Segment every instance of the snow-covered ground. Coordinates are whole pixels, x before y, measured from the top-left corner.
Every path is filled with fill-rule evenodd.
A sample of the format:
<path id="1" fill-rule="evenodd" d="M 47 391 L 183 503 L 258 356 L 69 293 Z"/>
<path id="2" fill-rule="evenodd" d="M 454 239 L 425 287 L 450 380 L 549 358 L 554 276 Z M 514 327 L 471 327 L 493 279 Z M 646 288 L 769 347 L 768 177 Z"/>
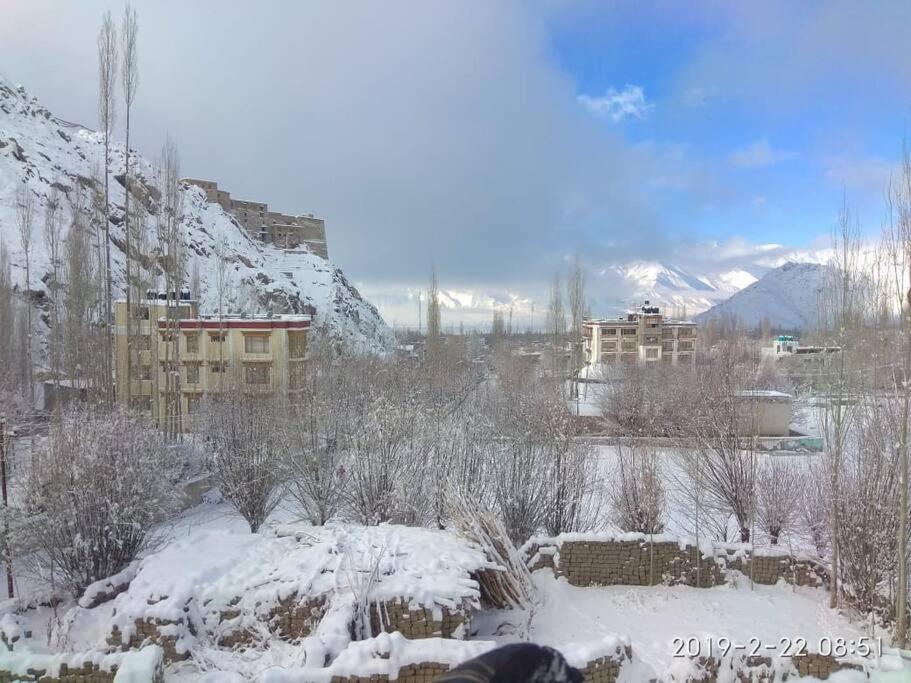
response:
<path id="1" fill-rule="evenodd" d="M 781 638 L 804 638 L 810 651 L 818 651 L 820 639 L 842 637 L 849 640 L 871 635 L 868 629 L 826 606 L 824 591 L 814 588 L 802 588 L 781 584 L 774 586 L 751 586 L 745 576 L 735 584 L 707 589 L 678 586 L 635 587 L 631 586 L 573 587 L 563 578 L 554 579 L 551 570 L 535 571 L 534 579 L 543 600 L 530 620 L 529 638 L 534 642 L 560 649 L 572 644 L 615 637 L 630 641 L 635 657 L 659 675 L 672 671 L 680 658 L 674 656 L 677 639 L 699 638 L 706 649 L 709 639 L 727 638 L 733 643 L 746 645 L 749 653 L 757 641 L 763 645 L 763 655 L 776 655 L 785 644 Z M 529 616 L 508 612 L 488 612 L 475 621 L 476 637 L 508 642 L 515 640 L 515 627 Z M 884 647 L 888 647 L 888 635 L 875 632 L 884 637 Z M 765 649 L 765 645 L 774 645 L 776 649 Z"/>

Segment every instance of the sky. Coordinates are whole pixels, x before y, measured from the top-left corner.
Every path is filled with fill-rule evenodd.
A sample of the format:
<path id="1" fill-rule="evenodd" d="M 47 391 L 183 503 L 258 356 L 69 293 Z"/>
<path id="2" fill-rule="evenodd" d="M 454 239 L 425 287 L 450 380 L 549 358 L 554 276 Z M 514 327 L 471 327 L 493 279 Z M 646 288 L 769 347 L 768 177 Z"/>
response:
<path id="1" fill-rule="evenodd" d="M 825 245 L 843 200 L 849 204 L 866 232 L 875 233 L 883 223 L 886 186 L 899 161 L 911 102 L 911 42 L 906 40 L 911 4 L 898 2 L 570 2 L 566 0 L 421 2 L 146 0 L 133 3 L 139 12 L 139 87 L 131 125 L 133 146 L 153 158 L 169 134 L 179 146 L 183 175 L 214 179 L 236 197 L 264 201 L 280 212 L 317 214 L 326 220 L 330 255 L 395 324 L 414 324 L 414 297 L 435 267 L 442 287 L 452 293 L 451 324 L 474 310 L 513 300 L 543 309 L 548 283 L 578 255 L 591 276 L 590 289 L 620 286 L 597 276 L 613 264 L 647 259 L 700 271 L 748 267 L 770 242 L 788 249 L 812 250 Z M 25 86 L 60 117 L 97 126 L 95 37 L 105 8 L 121 16 L 123 3 L 98 1 L 0 0 L 0 75 Z"/>

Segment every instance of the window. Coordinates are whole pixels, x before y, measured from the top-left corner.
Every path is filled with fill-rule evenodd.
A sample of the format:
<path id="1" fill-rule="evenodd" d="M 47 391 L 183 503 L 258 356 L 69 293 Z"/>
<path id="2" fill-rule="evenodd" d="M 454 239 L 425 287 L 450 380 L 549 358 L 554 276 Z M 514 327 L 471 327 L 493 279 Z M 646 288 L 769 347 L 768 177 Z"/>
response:
<path id="1" fill-rule="evenodd" d="M 245 368 L 245 382 L 249 385 L 266 385 L 270 384 L 271 367 L 267 365 L 255 364 L 257 365 L 247 365 Z"/>
<path id="2" fill-rule="evenodd" d="M 659 348 L 646 348 L 646 359 L 650 360 L 654 360 L 658 359 L 659 355 Z"/>
<path id="3" fill-rule="evenodd" d="M 298 331 L 288 332 L 289 354 L 290 358 L 303 358 L 306 352 L 306 332 Z"/>
<path id="4" fill-rule="evenodd" d="M 133 348 L 139 351 L 147 351 L 151 349 L 151 337 L 147 335 L 140 335 L 133 337 L 131 337 L 130 342 L 133 346 Z"/>
<path id="5" fill-rule="evenodd" d="M 305 368 L 305 362 L 291 362 L 288 366 L 289 375 L 288 376 L 289 389 L 294 390 L 304 388 Z"/>
<path id="6" fill-rule="evenodd" d="M 214 362 L 210 364 L 210 372 L 214 374 L 224 374 L 227 370 L 227 363 Z"/>
<path id="7" fill-rule="evenodd" d="M 199 339 L 198 334 L 194 333 L 185 335 L 186 341 L 186 351 L 189 353 L 198 353 L 199 349 Z"/>
<path id="8" fill-rule="evenodd" d="M 148 306 L 144 305 L 139 307 L 135 312 L 135 318 L 139 320 L 149 320 L 150 311 Z"/>
<path id="9" fill-rule="evenodd" d="M 225 341 L 226 336 L 226 332 L 219 332 L 215 333 L 210 333 L 209 338 L 210 336 L 210 342 L 215 343 L 221 343 Z"/>
<path id="10" fill-rule="evenodd" d="M 635 336 L 637 333 L 637 329 L 633 328 L 623 328 L 621 331 L 622 336 Z"/>
<path id="11" fill-rule="evenodd" d="M 151 366 L 147 365 L 141 365 L 138 372 L 138 376 L 140 380 L 151 380 Z"/>
<path id="12" fill-rule="evenodd" d="M 248 353 L 264 354 L 269 353 L 269 337 L 266 335 L 245 335 L 245 352 Z"/>
<path id="13" fill-rule="evenodd" d="M 187 414 L 192 415 L 196 414 L 199 410 L 200 402 L 201 399 L 199 395 L 192 395 L 187 397 Z"/>
<path id="14" fill-rule="evenodd" d="M 130 405 L 133 410 L 144 411 L 151 411 L 151 397 L 146 395 L 139 395 L 130 397 Z"/>
<path id="15" fill-rule="evenodd" d="M 174 338 L 172 333 L 170 332 L 162 332 L 161 334 L 161 338 L 162 342 L 172 342 Z"/>
<path id="16" fill-rule="evenodd" d="M 617 332 L 616 328 L 606 328 L 602 329 L 602 336 L 616 336 Z"/>
<path id="17" fill-rule="evenodd" d="M 186 367 L 186 382 L 189 384 L 199 384 L 199 367 L 197 364 L 193 364 Z"/>

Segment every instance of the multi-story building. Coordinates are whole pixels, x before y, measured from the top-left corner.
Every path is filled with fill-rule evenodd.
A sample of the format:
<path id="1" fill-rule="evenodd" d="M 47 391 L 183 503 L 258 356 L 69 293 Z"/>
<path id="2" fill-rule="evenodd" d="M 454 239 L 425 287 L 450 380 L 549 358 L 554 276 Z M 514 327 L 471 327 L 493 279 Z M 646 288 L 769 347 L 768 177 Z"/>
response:
<path id="1" fill-rule="evenodd" d="M 591 364 L 629 364 L 663 362 L 674 364 L 694 364 L 697 339 L 697 326 L 695 322 L 668 319 L 662 315 L 659 308 L 646 301 L 638 309 L 629 311 L 625 317 L 613 319 L 584 319 L 583 324 L 583 344 L 586 361 Z"/>
<path id="2" fill-rule="evenodd" d="M 202 397 L 211 392 L 235 391 L 247 394 L 284 394 L 292 397 L 303 389 L 306 350 L 311 320 L 309 315 L 286 315 L 267 317 L 200 317 L 197 302 L 186 293 L 182 296 L 151 296 L 133 306 L 133 315 L 129 320 L 130 361 L 128 370 L 127 330 L 128 314 L 126 302 L 116 302 L 115 328 L 118 400 L 148 414 L 173 431 L 192 430 L 193 415 L 198 410 Z"/>
<path id="3" fill-rule="evenodd" d="M 255 239 L 286 249 L 293 249 L 305 244 L 310 250 L 324 258 L 328 258 L 328 251 L 324 221 L 310 214 L 300 215 L 291 215 L 270 211 L 267 203 L 233 199 L 229 192 L 219 188 L 216 182 L 184 177 L 183 182 L 197 186 L 205 192 L 209 202 L 218 204 L 227 212 Z"/>

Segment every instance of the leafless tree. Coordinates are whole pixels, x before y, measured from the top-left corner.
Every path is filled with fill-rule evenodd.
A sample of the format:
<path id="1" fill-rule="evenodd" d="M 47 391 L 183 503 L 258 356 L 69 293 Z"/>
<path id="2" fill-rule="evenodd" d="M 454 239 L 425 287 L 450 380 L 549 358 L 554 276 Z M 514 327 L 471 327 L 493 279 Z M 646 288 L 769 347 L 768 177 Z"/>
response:
<path id="1" fill-rule="evenodd" d="M 130 146 L 130 115 L 138 84 L 138 64 L 137 45 L 138 23 L 135 9 L 128 4 L 125 8 L 121 27 L 122 53 L 121 83 L 125 110 L 125 156 L 124 181 L 125 279 L 124 283 L 126 306 L 128 311 L 126 331 L 126 377 L 132 377 L 132 363 L 133 349 L 132 340 L 133 332 L 131 323 L 135 317 L 133 313 L 132 302 L 135 285 L 133 274 L 133 262 L 134 258 L 131 222 L 130 201 L 133 186 L 130 170 L 131 153 Z M 130 398 L 131 382 L 127 380 L 124 384 L 128 403 Z"/>
<path id="2" fill-rule="evenodd" d="M 171 450 L 164 447 L 158 431 L 141 417 L 125 412 L 74 406 L 65 410 L 58 420 L 52 421 L 46 443 L 36 452 L 28 477 L 26 501 L 17 538 L 36 563 L 49 567 L 60 583 L 77 594 L 91 583 L 120 571 L 150 545 L 153 539 L 152 530 L 175 504 Z"/>
<path id="3" fill-rule="evenodd" d="M 582 324 L 585 308 L 585 278 L 580 259 L 577 253 L 567 281 L 567 298 L 569 306 L 571 322 L 570 336 L 571 352 L 571 372 L 574 378 L 581 368 L 583 355 L 582 342 Z M 575 397 L 579 391 L 575 380 L 572 384 L 571 396 Z"/>
<path id="4" fill-rule="evenodd" d="M 562 380 L 564 374 L 563 349 L 564 339 L 566 332 L 566 318 L 564 309 L 560 276 L 556 274 L 551 286 L 547 317 L 547 331 L 550 338 L 551 352 L 551 373 Z"/>
<path id="5" fill-rule="evenodd" d="M 428 291 L 427 312 L 427 328 L 425 348 L 425 358 L 429 365 L 438 363 L 442 345 L 440 307 L 438 285 L 435 267 L 431 273 L 431 279 Z"/>
<path id="6" fill-rule="evenodd" d="M 652 449 L 617 445 L 617 464 L 610 490 L 608 492 L 613 522 L 620 530 L 650 534 L 660 533 L 664 528 L 665 502 L 664 474 L 657 455 Z"/>
<path id="7" fill-rule="evenodd" d="M 285 460 L 282 431 L 287 421 L 286 407 L 276 398 L 245 395 L 238 390 L 229 390 L 219 397 L 205 398 L 198 426 L 211 454 L 210 468 L 221 493 L 247 522 L 255 534 L 279 503 L 284 484 L 283 467 Z"/>
<path id="8" fill-rule="evenodd" d="M 310 346 L 306 373 L 301 394 L 290 408 L 290 421 L 286 428 L 287 440 L 286 448 L 290 496 L 296 501 L 312 524 L 323 525 L 342 510 L 345 499 L 346 471 L 345 431 L 346 402 L 350 392 L 357 391 L 356 380 L 347 373 L 343 364 L 335 362 L 329 341 L 318 336 Z"/>
<path id="9" fill-rule="evenodd" d="M 110 12 L 108 11 L 103 14 L 102 24 L 98 37 L 99 119 L 104 141 L 104 204 L 103 208 L 104 256 L 104 316 L 105 334 L 104 341 L 106 394 L 110 396 L 113 386 L 113 343 L 111 326 L 112 322 L 112 281 L 110 247 L 110 217 L 109 213 L 110 199 L 109 188 L 110 166 L 110 142 L 114 127 L 116 107 L 115 102 L 116 77 L 118 69 L 118 55 L 116 30 Z"/>
<path id="10" fill-rule="evenodd" d="M 63 237 L 62 230 L 63 208 L 60 194 L 57 188 L 57 184 L 53 184 L 46 198 L 46 205 L 44 227 L 44 237 L 50 260 L 51 272 L 47 286 L 51 299 L 50 314 L 51 336 L 49 342 L 49 353 L 51 370 L 55 384 L 59 388 L 60 384 L 62 344 L 62 328 L 60 297 L 61 282 L 60 271 L 60 262 Z"/>
<path id="11" fill-rule="evenodd" d="M 794 531 L 797 523 L 800 501 L 803 496 L 802 479 L 803 473 L 783 457 L 770 457 L 761 462 L 758 468 L 757 483 L 757 520 L 763 531 L 768 534 L 771 545 L 778 545 L 782 534 Z"/>
<path id="12" fill-rule="evenodd" d="M 840 346 L 842 350 L 828 367 L 824 377 L 825 398 L 821 412 L 824 442 L 830 480 L 831 503 L 830 520 L 831 557 L 830 606 L 837 607 L 839 593 L 841 520 L 839 516 L 840 479 L 843 466 L 845 445 L 848 439 L 855 414 L 855 404 L 858 382 L 849 355 L 849 344 L 852 331 L 857 329 L 862 315 L 859 304 L 861 299 L 860 242 L 859 231 L 845 201 L 839 214 L 837 225 L 833 235 L 834 256 L 827 272 L 827 278 L 819 304 L 822 327 L 834 343 Z"/>
<path id="13" fill-rule="evenodd" d="M 24 254 L 25 276 L 25 281 L 24 285 L 26 318 L 24 334 L 25 354 L 25 362 L 26 392 L 30 400 L 34 401 L 34 388 L 33 373 L 34 369 L 33 350 L 33 337 L 30 258 L 34 218 L 35 214 L 34 196 L 26 181 L 17 186 L 16 199 L 16 216 L 20 242 Z"/>
<path id="14" fill-rule="evenodd" d="M 752 425 L 756 418 L 753 401 L 749 392 L 745 392 L 745 370 L 737 361 L 737 350 L 730 345 L 723 344 L 717 353 L 713 363 L 702 369 L 697 392 L 698 402 L 693 408 L 693 419 L 685 425 L 683 434 L 689 446 L 678 449 L 683 472 L 704 492 L 706 507 L 727 511 L 737 522 L 741 542 L 750 542 L 755 509 L 757 459 L 755 455 Z"/>

